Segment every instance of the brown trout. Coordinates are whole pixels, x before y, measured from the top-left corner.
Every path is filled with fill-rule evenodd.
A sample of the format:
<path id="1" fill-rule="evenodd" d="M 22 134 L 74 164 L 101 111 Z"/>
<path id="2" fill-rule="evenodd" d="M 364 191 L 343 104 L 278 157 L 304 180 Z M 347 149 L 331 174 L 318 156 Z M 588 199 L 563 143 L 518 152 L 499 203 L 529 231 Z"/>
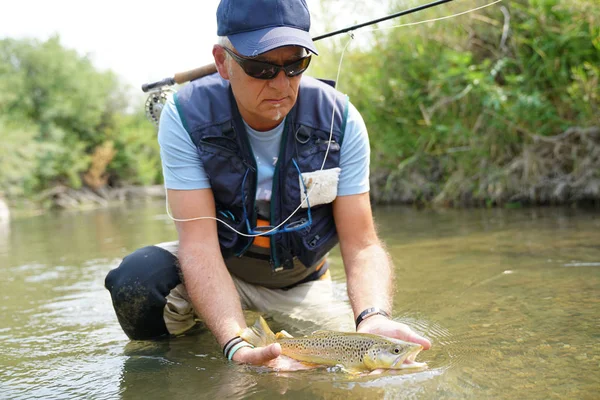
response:
<path id="1" fill-rule="evenodd" d="M 370 371 L 378 369 L 400 369 L 425 367 L 426 363 L 415 362 L 415 357 L 422 349 L 421 345 L 374 334 L 331 331 L 318 331 L 309 336 L 295 338 L 284 331 L 274 334 L 264 319 L 260 317 L 253 326 L 247 328 L 239 335 L 246 341 L 257 347 L 264 346 L 275 342 L 281 344 L 282 354 L 296 360 L 308 363 L 332 366 L 340 365 L 348 371 Z"/>

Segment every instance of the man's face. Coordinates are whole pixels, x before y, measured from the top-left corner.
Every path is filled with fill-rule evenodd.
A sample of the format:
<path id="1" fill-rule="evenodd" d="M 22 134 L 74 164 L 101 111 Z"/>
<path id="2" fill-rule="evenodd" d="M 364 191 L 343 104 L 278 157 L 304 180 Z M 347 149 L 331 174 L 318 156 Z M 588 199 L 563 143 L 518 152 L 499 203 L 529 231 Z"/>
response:
<path id="1" fill-rule="evenodd" d="M 272 129 L 278 125 L 289 112 L 296 102 L 301 76 L 287 77 L 284 71 L 280 71 L 276 77 L 269 80 L 257 79 L 247 75 L 237 62 L 231 58 L 226 62 L 230 63 L 229 69 L 224 61 L 225 50 L 219 46 L 215 46 L 213 53 L 219 72 L 223 78 L 229 80 L 241 115 L 248 125 L 257 130 L 264 131 Z M 302 47 L 288 46 L 275 49 L 252 58 L 253 60 L 262 61 L 278 65 L 287 65 L 305 56 L 306 52 Z"/>

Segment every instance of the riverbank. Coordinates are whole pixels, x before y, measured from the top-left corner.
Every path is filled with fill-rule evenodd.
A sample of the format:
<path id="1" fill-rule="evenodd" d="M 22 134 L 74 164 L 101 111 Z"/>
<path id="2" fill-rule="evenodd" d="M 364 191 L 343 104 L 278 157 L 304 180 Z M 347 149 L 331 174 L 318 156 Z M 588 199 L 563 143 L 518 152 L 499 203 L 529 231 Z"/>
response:
<path id="1" fill-rule="evenodd" d="M 479 167 L 476 173 L 468 174 L 461 164 L 456 164 L 454 170 L 447 170 L 454 153 L 447 153 L 439 155 L 417 154 L 399 162 L 395 168 L 387 167 L 372 168 L 371 177 L 371 199 L 374 204 L 397 204 L 439 207 L 507 207 L 532 206 L 585 206 L 600 207 L 600 127 L 579 128 L 573 127 L 558 135 L 549 137 L 530 134 L 529 140 L 500 165 L 494 164 L 485 159 L 479 160 Z M 125 202 L 164 198 L 165 194 L 163 185 L 112 187 L 108 186 L 95 190 L 89 188 L 73 189 L 64 185 L 59 185 L 42 192 L 32 198 L 24 199 L 14 199 L 11 206 L 33 210 L 102 208 Z M 9 217 L 8 206 L 0 204 L 0 219 Z M 373 153 L 372 159 L 378 157 Z"/>
<path id="2" fill-rule="evenodd" d="M 477 160 L 477 168 L 470 168 L 471 174 L 459 164 L 454 163 L 455 169 L 449 169 L 454 157 L 452 152 L 439 155 L 418 154 L 399 163 L 396 168 L 374 170 L 371 179 L 372 198 L 375 203 L 394 204 L 417 204 L 452 207 L 497 206 L 587 205 L 600 206 L 600 127 L 573 127 L 556 136 L 542 136 L 525 132 L 529 139 L 519 147 L 508 149 L 502 163 L 492 163 L 486 159 Z"/>

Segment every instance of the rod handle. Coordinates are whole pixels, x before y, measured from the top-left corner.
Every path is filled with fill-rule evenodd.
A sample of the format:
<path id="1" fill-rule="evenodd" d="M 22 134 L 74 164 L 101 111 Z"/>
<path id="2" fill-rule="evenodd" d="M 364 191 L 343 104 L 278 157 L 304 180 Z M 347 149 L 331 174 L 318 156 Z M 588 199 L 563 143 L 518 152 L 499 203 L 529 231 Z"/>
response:
<path id="1" fill-rule="evenodd" d="M 153 89 L 162 87 L 163 86 L 171 86 L 175 84 L 175 83 L 180 84 L 203 77 L 211 74 L 217 72 L 215 64 L 209 64 L 190 70 L 177 73 L 172 77 L 166 78 L 159 81 L 150 83 L 146 83 L 142 85 L 142 91 L 147 92 Z"/>
<path id="2" fill-rule="evenodd" d="M 194 69 L 182 72 L 176 73 L 173 78 L 174 82 L 179 84 L 194 80 L 217 72 L 216 66 L 213 62 L 212 64 L 208 64 Z"/>

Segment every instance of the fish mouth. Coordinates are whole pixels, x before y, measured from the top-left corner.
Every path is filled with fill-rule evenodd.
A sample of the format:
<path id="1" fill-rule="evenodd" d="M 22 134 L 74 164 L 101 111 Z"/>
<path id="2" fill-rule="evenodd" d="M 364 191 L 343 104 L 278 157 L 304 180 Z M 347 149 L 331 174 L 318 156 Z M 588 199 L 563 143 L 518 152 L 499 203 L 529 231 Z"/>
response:
<path id="1" fill-rule="evenodd" d="M 416 362 L 415 360 L 416 356 L 420 353 L 423 348 L 420 344 L 415 349 L 407 353 L 396 358 L 396 359 L 390 367 L 391 368 L 401 369 L 410 368 L 420 368 L 426 366 L 426 363 L 422 362 Z"/>

